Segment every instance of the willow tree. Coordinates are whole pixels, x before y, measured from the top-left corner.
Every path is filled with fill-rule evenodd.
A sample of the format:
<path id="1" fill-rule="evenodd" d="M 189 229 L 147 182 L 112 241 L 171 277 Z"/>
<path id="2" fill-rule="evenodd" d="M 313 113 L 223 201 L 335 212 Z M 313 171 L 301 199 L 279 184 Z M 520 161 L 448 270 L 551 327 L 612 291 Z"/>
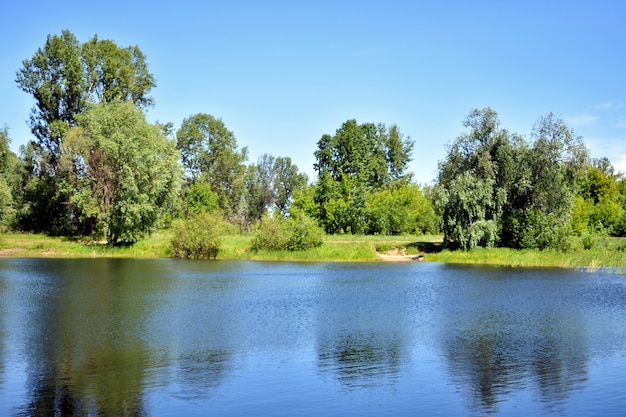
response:
<path id="1" fill-rule="evenodd" d="M 85 113 L 77 117 L 77 125 L 64 137 L 60 160 L 63 174 L 61 186 L 69 197 L 69 202 L 80 230 L 83 234 L 102 233 L 110 243 L 133 243 L 143 234 L 153 231 L 161 215 L 175 200 L 179 190 L 181 170 L 175 142 L 164 135 L 162 126 L 148 124 L 142 111 L 129 102 L 113 102 L 94 106 Z"/>
<path id="2" fill-rule="evenodd" d="M 587 152 L 580 137 L 574 135 L 560 118 L 552 114 L 542 116 L 533 128 L 530 142 L 499 127 L 498 113 L 488 108 L 471 111 L 463 125 L 470 130 L 458 137 L 449 148 L 445 159 L 439 163 L 438 189 L 438 206 L 443 222 L 443 229 L 446 243 L 467 249 L 477 246 L 492 246 L 496 244 L 519 248 L 541 248 L 561 246 L 566 239 L 570 222 L 573 199 L 587 159 Z"/>
<path id="3" fill-rule="evenodd" d="M 456 245 L 467 249 L 478 245 L 493 246 L 499 241 L 499 230 L 508 196 L 508 188 L 515 165 L 516 154 L 522 140 L 504 129 L 500 129 L 500 122 L 496 112 L 489 108 L 480 110 L 476 109 L 469 113 L 463 124 L 469 130 L 462 134 L 450 145 L 445 159 L 439 163 L 438 185 L 440 190 L 439 207 L 442 217 L 445 243 Z"/>

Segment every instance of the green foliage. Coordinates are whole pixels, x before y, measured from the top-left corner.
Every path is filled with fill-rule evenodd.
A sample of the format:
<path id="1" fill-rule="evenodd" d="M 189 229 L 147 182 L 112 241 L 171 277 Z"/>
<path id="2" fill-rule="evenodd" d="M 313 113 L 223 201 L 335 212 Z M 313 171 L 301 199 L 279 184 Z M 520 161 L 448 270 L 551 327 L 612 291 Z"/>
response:
<path id="1" fill-rule="evenodd" d="M 207 184 L 211 187 L 211 191 L 217 195 L 219 206 L 227 217 L 234 218 L 239 212 L 245 189 L 245 162 L 247 158 L 247 147 L 237 151 L 237 142 L 233 132 L 227 129 L 221 119 L 217 119 L 210 115 L 199 113 L 185 119 L 176 134 L 177 146 L 181 153 L 181 159 L 189 180 L 193 182 L 199 181 Z"/>
<path id="2" fill-rule="evenodd" d="M 515 240 L 512 241 L 514 247 L 532 249 L 551 249 L 565 250 L 569 249 L 571 245 L 571 241 L 570 237 L 571 233 L 567 219 L 564 219 L 552 213 L 547 213 L 533 208 L 526 211 L 523 217 L 519 217 L 519 222 L 516 226 Z"/>
<path id="3" fill-rule="evenodd" d="M 185 214 L 188 216 L 204 212 L 207 213 L 211 213 L 219 209 L 218 200 L 216 194 L 212 192 L 210 186 L 205 183 L 195 183 L 190 185 L 186 192 L 185 205 Z"/>
<path id="4" fill-rule="evenodd" d="M 0 225 L 7 227 L 14 227 L 16 223 L 16 199 L 18 199 L 21 193 L 21 185 L 20 181 L 21 165 L 20 161 L 14 153 L 10 150 L 9 146 L 10 140 L 7 126 L 0 130 Z"/>
<path id="5" fill-rule="evenodd" d="M 417 185 L 410 184 L 394 188 L 382 190 L 367 197 L 368 227 L 368 232 L 372 234 L 392 235 L 407 234 L 417 234 L 436 233 L 438 229 L 437 225 L 438 221 L 432 205 L 424 196 Z"/>
<path id="6" fill-rule="evenodd" d="M 279 250 L 298 251 L 319 247 L 322 243 L 323 232 L 312 219 L 301 213 L 293 217 L 286 218 L 277 214 L 275 217 L 264 216 L 261 220 L 257 231 L 251 245 L 252 249 L 256 251 L 261 250 L 266 250 L 275 251 Z"/>
<path id="7" fill-rule="evenodd" d="M 178 258 L 199 259 L 214 259 L 218 256 L 222 242 L 222 238 L 227 228 L 222 219 L 221 213 L 217 212 L 210 214 L 206 212 L 199 212 L 186 219 L 179 219 L 174 221 L 172 225 L 172 237 L 170 243 L 173 256 Z"/>
<path id="8" fill-rule="evenodd" d="M 609 235 L 618 235 L 626 212 L 624 208 L 620 203 L 620 196 L 617 179 L 608 161 L 596 161 L 595 165 L 589 166 L 579 186 L 573 209 L 572 222 L 572 228 L 576 234 L 581 235 L 588 233 L 605 233 Z"/>
<path id="9" fill-rule="evenodd" d="M 130 101 L 140 107 L 149 106 L 153 100 L 147 95 L 155 83 L 153 76 L 148 71 L 144 56 L 138 47 L 119 48 L 112 40 L 100 40 L 95 36 L 85 44 L 81 44 L 70 31 L 64 30 L 60 35 L 48 36 L 44 48 L 39 48 L 32 58 L 23 61 L 23 66 L 17 73 L 16 82 L 23 91 L 33 96 L 35 103 L 31 113 L 30 126 L 40 152 L 45 156 L 49 164 L 49 169 L 56 170 L 62 138 L 76 123 L 76 116 L 86 111 L 91 104 L 118 101 Z"/>
<path id="10" fill-rule="evenodd" d="M 446 243 L 468 249 L 478 246 L 492 246 L 496 244 L 518 248 L 561 248 L 566 245 L 573 198 L 587 158 L 587 153 L 580 137 L 575 137 L 562 120 L 550 114 L 539 119 L 532 132 L 533 143 L 529 144 L 520 137 L 499 129 L 499 121 L 495 112 L 488 108 L 472 111 L 463 125 L 471 130 L 458 137 L 449 149 L 446 159 L 440 163 L 438 180 L 436 206 L 443 220 L 443 229 Z"/>
<path id="11" fill-rule="evenodd" d="M 19 88 L 33 97 L 35 102 L 31 112 L 29 124 L 35 139 L 25 150 L 25 168 L 22 183 L 21 206 L 17 211 L 18 225 L 24 229 L 66 234 L 88 234 L 96 231 L 98 221 L 94 218 L 96 203 L 86 188 L 89 184 L 68 178 L 61 161 L 62 154 L 66 152 L 64 141 L 71 135 L 70 131 L 80 124 L 79 117 L 87 112 L 95 104 L 127 101 L 142 109 L 152 105 L 152 99 L 148 95 L 155 82 L 153 76 L 148 71 L 144 56 L 138 47 L 119 48 L 112 40 L 100 40 L 96 36 L 82 45 L 70 31 L 64 30 L 60 35 L 48 36 L 44 46 L 38 49 L 31 59 L 25 60 L 15 79 Z M 77 166 L 78 170 L 88 169 L 87 165 Z M 142 217 L 136 211 L 133 215 L 128 211 L 129 216 Z M 80 215 L 73 211 L 77 207 L 81 207 Z M 81 187 L 81 192 L 76 191 L 76 187 Z"/>
<path id="12" fill-rule="evenodd" d="M 347 120 L 336 132 L 334 136 L 326 134 L 318 141 L 318 149 L 315 153 L 316 160 L 315 169 L 319 175 L 314 200 L 318 208 L 316 215 L 320 223 L 328 233 L 363 233 L 368 230 L 367 205 L 368 194 L 374 193 L 396 184 L 409 184 L 411 176 L 406 171 L 414 144 L 409 138 L 404 139 L 395 125 L 388 129 L 382 124 L 359 124 L 354 120 Z"/>
<path id="13" fill-rule="evenodd" d="M 404 138 L 395 124 L 389 130 L 382 124 L 365 123 L 360 125 L 353 119 L 345 122 L 336 132 L 334 136 L 324 134 L 318 143 L 318 149 L 315 153 L 316 161 L 315 168 L 319 175 L 327 173 L 336 181 L 341 181 L 342 176 L 348 176 L 360 185 L 364 185 L 369 188 L 379 189 L 392 181 L 410 180 L 410 176 L 406 171 L 414 144 L 410 138 Z"/>
<path id="14" fill-rule="evenodd" d="M 172 204 L 178 192 L 180 183 L 180 170 L 177 151 L 174 143 L 163 135 L 161 127 L 147 123 L 144 114 L 130 102 L 114 102 L 94 106 L 86 113 L 77 118 L 78 125 L 65 137 L 61 161 L 63 176 L 60 187 L 69 197 L 69 202 L 74 211 L 74 218 L 83 225 L 93 225 L 87 232 L 101 231 L 111 243 L 134 243 L 142 234 L 153 231 L 165 208 Z"/>
<path id="15" fill-rule="evenodd" d="M 259 220 L 265 214 L 276 210 L 284 216 L 288 214 L 289 207 L 293 200 L 293 195 L 295 191 L 305 186 L 308 182 L 306 174 L 300 173 L 297 166 L 292 163 L 290 157 L 275 157 L 264 153 L 258 160 L 256 164 L 249 165 L 246 174 L 246 183 L 247 193 L 245 198 L 246 202 L 246 223 L 251 224 Z"/>

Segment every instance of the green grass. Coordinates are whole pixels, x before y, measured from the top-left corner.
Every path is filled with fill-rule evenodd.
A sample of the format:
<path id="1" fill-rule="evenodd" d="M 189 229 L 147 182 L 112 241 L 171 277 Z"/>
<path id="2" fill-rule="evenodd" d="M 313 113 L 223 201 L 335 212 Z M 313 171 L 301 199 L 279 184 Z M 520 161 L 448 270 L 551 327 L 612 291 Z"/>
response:
<path id="1" fill-rule="evenodd" d="M 228 236 L 223 239 L 222 248 L 218 255 L 218 259 L 241 260 L 291 261 L 313 262 L 318 261 L 372 261 L 377 259 L 375 247 L 372 242 L 364 241 L 356 238 L 351 241 L 337 241 L 332 239 L 328 239 L 319 247 L 304 251 L 269 251 L 265 250 L 253 251 L 250 249 L 253 236 L 252 234 L 237 236 Z"/>
<path id="2" fill-rule="evenodd" d="M 602 267 L 612 268 L 623 273 L 626 269 L 626 252 L 622 249 L 626 244 L 626 238 L 613 238 L 608 240 L 606 245 L 586 250 L 578 246 L 571 250 L 565 252 L 553 250 L 517 250 L 506 248 L 476 248 L 469 251 L 456 251 L 444 250 L 427 255 L 427 260 L 436 262 L 491 265 L 517 267 L 548 267 L 571 268 L 584 268 L 592 270 Z"/>
<path id="3" fill-rule="evenodd" d="M 252 234 L 224 236 L 218 259 L 231 260 L 295 261 L 304 262 L 338 261 L 347 262 L 359 261 L 364 262 L 381 260 L 378 254 L 393 250 L 409 255 L 424 254 L 424 261 L 464 264 L 478 264 L 517 267 L 539 267 L 586 268 L 591 270 L 603 267 L 609 267 L 621 272 L 626 272 L 626 238 L 598 238 L 589 249 L 583 249 L 582 239 L 574 240 L 573 249 L 567 252 L 530 250 L 516 250 L 505 248 L 478 248 L 468 251 L 452 251 L 442 248 L 442 236 L 378 236 L 342 235 L 326 236 L 321 247 L 299 252 L 283 251 L 251 251 Z M 130 246 L 115 247 L 101 243 L 80 241 L 36 234 L 4 233 L 0 235 L 0 257 L 58 257 L 75 258 L 98 257 L 153 258 L 171 257 L 168 232 L 158 232 Z"/>
<path id="4" fill-rule="evenodd" d="M 58 237 L 53 237 L 40 234 L 16 233 L 3 233 L 0 237 L 0 256 L 9 257 L 32 257 L 36 258 L 51 257 L 63 257 L 74 258 L 97 257 L 156 258 L 169 256 L 169 235 L 162 233 L 156 233 L 142 240 L 131 246 L 114 246 L 92 241 L 82 241 Z"/>

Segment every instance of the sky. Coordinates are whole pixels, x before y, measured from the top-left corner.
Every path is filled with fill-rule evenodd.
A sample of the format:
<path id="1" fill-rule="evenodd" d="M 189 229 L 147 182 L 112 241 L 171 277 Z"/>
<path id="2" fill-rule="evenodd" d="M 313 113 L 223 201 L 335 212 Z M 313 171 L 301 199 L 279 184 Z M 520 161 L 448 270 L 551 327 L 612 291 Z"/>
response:
<path id="1" fill-rule="evenodd" d="M 430 1 L 340 1 L 235 1 L 77 1 L 5 0 L 0 7 L 0 126 L 7 125 L 13 151 L 32 139 L 27 122 L 34 100 L 14 83 L 16 71 L 44 45 L 47 37 L 68 29 L 83 43 L 94 37 L 113 40 L 121 47 L 139 45 L 158 84 L 151 93 L 156 105 L 148 111 L 148 121 L 171 122 L 177 129 L 188 116 L 204 112 L 220 119 L 235 134 L 239 147 L 248 147 L 250 163 L 265 153 L 289 158 L 313 180 L 314 153 L 323 134 L 333 134 L 346 120 L 355 119 L 360 123 L 396 124 L 404 135 L 416 143 L 409 168 L 418 184 L 431 184 L 436 179 L 438 162 L 445 158 L 447 145 L 464 132 L 463 121 L 472 109 L 490 107 L 498 113 L 502 127 L 529 138 L 533 126 L 540 116 L 552 112 L 560 116 L 584 141 L 594 158 L 608 157 L 617 170 L 626 173 L 626 2 L 616 0 Z"/>

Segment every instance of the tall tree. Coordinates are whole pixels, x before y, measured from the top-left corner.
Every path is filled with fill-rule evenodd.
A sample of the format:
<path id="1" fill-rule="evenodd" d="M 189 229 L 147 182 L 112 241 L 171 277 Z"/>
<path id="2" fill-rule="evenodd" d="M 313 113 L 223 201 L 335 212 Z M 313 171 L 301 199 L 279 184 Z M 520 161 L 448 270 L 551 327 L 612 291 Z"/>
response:
<path id="1" fill-rule="evenodd" d="M 463 125 L 470 130 L 459 136 L 449 148 L 446 158 L 440 164 L 437 190 L 439 211 L 442 216 L 444 233 L 446 242 L 466 249 L 479 245 L 490 246 L 498 243 L 505 246 L 520 247 L 540 247 L 557 246 L 563 242 L 567 232 L 574 193 L 588 154 L 580 137 L 575 136 L 561 119 L 551 114 L 541 117 L 533 129 L 530 144 L 519 137 L 499 128 L 499 121 L 495 112 L 488 108 L 480 110 L 472 110 Z"/>
<path id="2" fill-rule="evenodd" d="M 222 120 L 207 114 L 199 113 L 185 119 L 176 134 L 177 146 L 181 153 L 181 158 L 188 179 L 192 182 L 198 181 L 207 183 L 211 186 L 211 190 L 217 195 L 220 207 L 228 217 L 232 217 L 238 214 L 245 189 L 245 175 L 247 155 L 247 148 L 245 147 L 239 150 L 235 136 L 232 131 L 228 130 Z"/>
<path id="3" fill-rule="evenodd" d="M 292 203 L 294 191 L 306 185 L 308 181 L 306 174 L 300 172 L 298 168 L 289 157 L 275 157 L 268 154 L 260 156 L 257 163 L 249 166 L 247 170 L 246 179 L 247 193 L 246 197 L 247 213 L 247 220 L 251 223 L 261 219 L 262 215 L 270 211 L 277 211 L 285 217 L 288 213 L 290 204 Z"/>
<path id="4" fill-rule="evenodd" d="M 347 232 L 362 233 L 367 230 L 367 218 L 366 207 L 368 194 L 381 190 L 394 184 L 409 183 L 412 175 L 407 170 L 414 144 L 412 140 L 403 136 L 395 125 L 388 129 L 384 124 L 359 124 L 353 119 L 343 123 L 333 136 L 326 134 L 318 141 L 318 148 L 315 154 L 316 162 L 314 167 L 318 174 L 318 184 L 316 188 L 315 202 L 318 206 L 319 221 L 325 228 L 327 233 Z"/>
<path id="5" fill-rule="evenodd" d="M 449 146 L 447 156 L 439 165 L 438 183 L 440 190 L 439 208 L 442 216 L 445 241 L 449 244 L 457 244 L 464 248 L 470 248 L 479 244 L 490 246 L 497 242 L 497 232 L 507 200 L 507 188 L 513 168 L 516 148 L 521 139 L 504 129 L 500 129 L 500 122 L 496 112 L 489 108 L 472 110 L 462 124 L 469 130 L 462 134 Z"/>
<path id="6" fill-rule="evenodd" d="M 24 181 L 23 205 L 24 209 L 19 215 L 21 226 L 28 229 L 58 233 L 72 233 L 73 214 L 69 208 L 69 196 L 60 188 L 61 168 L 59 164 L 64 140 L 70 130 L 77 125 L 78 117 L 95 104 L 119 101 L 128 101 L 140 108 L 145 108 L 153 103 L 149 93 L 155 85 L 154 77 L 148 70 L 145 58 L 137 46 L 124 48 L 117 46 L 112 40 L 100 40 L 95 36 L 85 44 L 81 44 L 69 30 L 65 30 L 59 35 L 49 35 L 43 47 L 39 48 L 31 59 L 24 60 L 16 75 L 16 81 L 20 89 L 33 96 L 35 103 L 31 111 L 29 124 L 35 138 L 25 150 L 28 157 L 28 172 L 32 176 Z"/>
<path id="7" fill-rule="evenodd" d="M 35 99 L 35 104 L 31 112 L 30 121 L 31 130 L 41 151 L 46 153 L 50 164 L 47 168 L 55 171 L 62 138 L 70 128 L 76 125 L 76 116 L 86 111 L 90 104 L 116 101 L 129 101 L 139 107 L 144 108 L 152 104 L 153 100 L 148 94 L 156 84 L 153 76 L 148 70 L 144 55 L 137 46 L 124 48 L 118 47 L 112 40 L 100 40 L 96 35 L 83 45 L 69 30 L 65 30 L 59 35 L 48 36 L 43 48 L 39 48 L 32 58 L 24 61 L 21 69 L 17 72 L 16 81 L 19 87 Z"/>
<path id="8" fill-rule="evenodd" d="M 164 135 L 161 126 L 148 124 L 141 110 L 131 103 L 115 101 L 94 106 L 87 112 L 77 117 L 77 124 L 64 139 L 61 157 L 61 164 L 63 175 L 61 186 L 67 194 L 76 219 L 80 222 L 79 230 L 87 234 L 99 230 L 105 235 L 110 243 L 133 243 L 143 234 L 153 230 L 165 208 L 172 204 L 178 192 L 181 172 L 175 142 Z"/>
<path id="9" fill-rule="evenodd" d="M 569 225 L 572 217 L 572 207 L 579 182 L 583 176 L 588 162 L 588 152 L 580 136 L 575 135 L 560 117 L 550 113 L 540 117 L 533 127 L 531 134 L 531 144 L 520 150 L 521 156 L 517 165 L 516 176 L 511 184 L 509 201 L 513 202 L 503 226 L 502 244 L 513 247 L 530 248 L 564 247 L 567 243 L 567 238 L 570 233 Z"/>
<path id="10" fill-rule="evenodd" d="M 389 129 L 383 124 L 376 125 L 372 123 L 358 124 L 356 120 L 352 119 L 343 123 L 333 136 L 326 134 L 318 141 L 318 149 L 315 153 L 316 161 L 314 167 L 318 174 L 328 173 L 336 181 L 340 181 L 342 176 L 346 175 L 351 177 L 358 183 L 373 189 L 379 189 L 387 185 L 393 180 L 410 180 L 411 176 L 406 170 L 410 161 L 414 143 L 410 138 L 404 138 L 395 124 Z"/>

